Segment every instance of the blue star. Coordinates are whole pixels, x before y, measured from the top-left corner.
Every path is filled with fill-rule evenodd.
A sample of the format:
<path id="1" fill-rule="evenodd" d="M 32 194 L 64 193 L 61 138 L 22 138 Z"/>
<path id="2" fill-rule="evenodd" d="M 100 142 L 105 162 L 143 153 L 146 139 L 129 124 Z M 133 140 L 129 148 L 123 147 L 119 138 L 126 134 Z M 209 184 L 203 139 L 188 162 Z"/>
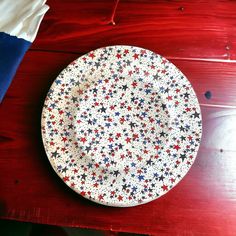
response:
<path id="1" fill-rule="evenodd" d="M 147 113 L 145 112 L 143 112 L 141 113 L 143 117 L 146 117 Z"/>
<path id="2" fill-rule="evenodd" d="M 164 90 L 164 87 L 162 87 L 164 86 L 160 87 L 160 92 L 162 92 L 163 94 Z"/>
<path id="3" fill-rule="evenodd" d="M 68 117 L 72 115 L 71 114 L 70 112 L 66 112 L 66 116 Z"/>
<path id="4" fill-rule="evenodd" d="M 109 157 L 108 159 L 107 157 L 103 159 L 104 164 L 105 163 L 109 162 Z"/>
<path id="5" fill-rule="evenodd" d="M 154 177 L 159 177 L 158 173 L 154 173 Z"/>
<path id="6" fill-rule="evenodd" d="M 54 103 L 49 106 L 54 109 L 56 106 L 56 104 Z"/>
<path id="7" fill-rule="evenodd" d="M 190 126 L 189 125 L 185 125 L 186 130 L 187 129 L 190 129 Z"/>
<path id="8" fill-rule="evenodd" d="M 87 165 L 89 169 L 92 168 L 93 164 L 92 166 L 92 163 L 90 163 Z"/>
<path id="9" fill-rule="evenodd" d="M 106 123 L 105 126 L 109 128 L 111 125 L 110 123 Z"/>
<path id="10" fill-rule="evenodd" d="M 58 84 L 56 85 L 61 84 L 61 80 L 57 79 L 56 81 L 55 79 L 55 83 Z"/>
<path id="11" fill-rule="evenodd" d="M 132 192 L 136 192 L 137 191 L 137 187 L 135 186 L 133 187 L 132 188 Z"/>
<path id="12" fill-rule="evenodd" d="M 147 94 L 151 93 L 151 89 L 146 89 L 145 92 Z"/>
<path id="13" fill-rule="evenodd" d="M 136 165 L 133 161 L 131 164 L 131 167 L 135 167 Z"/>
<path id="14" fill-rule="evenodd" d="M 140 181 L 144 180 L 144 176 L 143 175 L 139 175 L 138 177 L 139 181 Z"/>
<path id="15" fill-rule="evenodd" d="M 120 112 L 115 112 L 115 116 L 119 116 L 120 114 Z"/>

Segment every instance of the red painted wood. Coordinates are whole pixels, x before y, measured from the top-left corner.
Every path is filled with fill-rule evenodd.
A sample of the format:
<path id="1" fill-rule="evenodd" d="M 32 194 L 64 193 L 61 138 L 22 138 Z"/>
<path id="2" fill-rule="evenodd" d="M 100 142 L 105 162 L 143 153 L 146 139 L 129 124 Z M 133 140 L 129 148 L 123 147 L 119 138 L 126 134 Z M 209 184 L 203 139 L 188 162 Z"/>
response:
<path id="1" fill-rule="evenodd" d="M 120 44 L 135 45 L 145 47 L 157 51 L 161 54 L 168 57 L 203 58 L 215 59 L 236 60 L 236 5 L 234 1 L 225 0 L 219 1 L 212 0 L 198 1 L 149 1 L 145 0 L 139 1 L 120 1 L 117 8 L 114 20 L 117 24 L 113 25 L 110 22 L 111 13 L 102 1 L 87 4 L 83 1 L 78 4 L 76 0 L 67 2 L 56 0 L 49 0 L 48 5 L 52 4 L 52 8 L 46 16 L 40 30 L 40 34 L 32 48 L 83 53 L 99 47 L 115 44 Z"/>
<path id="2" fill-rule="evenodd" d="M 141 233 L 157 235 L 236 235 L 236 164 L 235 159 L 236 145 L 236 101 L 235 20 L 236 1 L 119 1 L 114 19 L 117 25 L 110 24 L 115 1 L 76 1 L 48 0 L 51 9 L 44 20 L 36 41 L 31 49 L 26 55 L 8 92 L 0 107 L 0 218 L 11 219 L 49 224 Z M 187 176 L 172 190 L 166 195 L 157 200 L 145 205 L 125 209 L 104 207 L 85 200 L 67 187 L 53 171 L 44 152 L 40 132 L 40 119 L 43 102 L 49 88 L 54 79 L 65 66 L 80 55 L 98 47 L 110 44 L 129 44 L 146 47 L 169 58 L 189 79 L 195 90 L 201 105 L 203 120 L 203 136 L 201 146 L 196 161 Z M 208 100 L 203 94 L 210 89 L 213 97 Z"/>

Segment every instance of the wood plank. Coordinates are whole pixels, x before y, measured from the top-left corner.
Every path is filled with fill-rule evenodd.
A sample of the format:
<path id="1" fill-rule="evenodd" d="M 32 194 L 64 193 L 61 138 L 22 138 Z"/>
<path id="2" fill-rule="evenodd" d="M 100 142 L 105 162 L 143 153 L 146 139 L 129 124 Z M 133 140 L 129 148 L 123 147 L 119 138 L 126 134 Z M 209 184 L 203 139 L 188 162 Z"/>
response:
<path id="1" fill-rule="evenodd" d="M 1 119 L 0 126 L 0 217 L 19 220 L 60 225 L 87 227 L 101 229 L 163 235 L 180 235 L 184 233 L 188 235 L 232 235 L 232 232 L 236 232 L 236 215 L 235 160 L 235 137 L 236 109 L 220 107 L 202 106 L 204 134 L 202 144 L 195 163 L 186 177 L 182 180 L 180 184 L 163 197 L 146 205 L 125 209 L 105 207 L 91 203 L 79 196 L 67 187 L 52 170 L 43 149 L 40 132 L 40 118 L 44 98 L 51 84 L 59 72 L 70 62 L 79 56 L 75 54 L 40 52 L 28 52 L 5 99 L 1 105 L 0 114 Z M 234 63 L 211 62 L 180 60 L 172 60 L 189 78 L 194 87 L 200 102 L 214 105 L 225 104 L 231 106 L 235 104 L 235 96 L 236 86 L 235 82 L 236 68 Z M 209 88 L 212 92 L 212 99 L 206 101 L 203 94 Z"/>
<path id="2" fill-rule="evenodd" d="M 227 0 L 219 1 L 196 1 L 192 2 L 188 1 L 134 1 L 132 0 L 119 2 L 115 16 L 116 25 L 110 24 L 111 15 L 114 4 L 107 5 L 107 1 L 94 1 L 88 4 L 83 1 L 68 1 L 65 8 L 63 1 L 55 0 L 49 0 L 47 4 L 51 5 L 51 10 L 47 13 L 41 26 L 39 35 L 31 49 L 53 50 L 59 51 L 83 53 L 96 48 L 109 45 L 119 44 L 134 45 L 149 48 L 167 57 L 197 58 L 229 60 L 236 60 L 236 14 L 236 2 Z"/>

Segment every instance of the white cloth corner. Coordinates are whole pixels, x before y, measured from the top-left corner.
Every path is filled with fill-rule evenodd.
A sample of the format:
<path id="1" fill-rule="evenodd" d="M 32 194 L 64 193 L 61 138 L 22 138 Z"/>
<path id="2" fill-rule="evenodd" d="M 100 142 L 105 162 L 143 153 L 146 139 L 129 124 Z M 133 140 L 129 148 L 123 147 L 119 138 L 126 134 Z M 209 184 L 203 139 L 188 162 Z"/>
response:
<path id="1" fill-rule="evenodd" d="M 49 6 L 45 4 L 47 0 L 17 0 L 15 1 L 11 0 L 0 0 L 0 32 L 4 32 L 9 34 L 9 35 L 24 39 L 30 42 L 33 42 L 36 36 L 41 22 L 45 14 L 49 10 Z"/>

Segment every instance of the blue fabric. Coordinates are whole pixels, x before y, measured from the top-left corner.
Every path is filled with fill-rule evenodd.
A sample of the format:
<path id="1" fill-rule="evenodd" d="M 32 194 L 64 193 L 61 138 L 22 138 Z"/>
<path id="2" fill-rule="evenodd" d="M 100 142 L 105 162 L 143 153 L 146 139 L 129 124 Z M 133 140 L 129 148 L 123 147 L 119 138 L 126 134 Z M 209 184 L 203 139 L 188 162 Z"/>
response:
<path id="1" fill-rule="evenodd" d="M 1 102 L 8 88 L 9 87 L 18 67 L 25 53 L 28 49 L 30 47 L 31 43 L 23 39 L 18 38 L 14 36 L 10 36 L 10 35 L 3 32 L 0 32 L 0 102 Z"/>

